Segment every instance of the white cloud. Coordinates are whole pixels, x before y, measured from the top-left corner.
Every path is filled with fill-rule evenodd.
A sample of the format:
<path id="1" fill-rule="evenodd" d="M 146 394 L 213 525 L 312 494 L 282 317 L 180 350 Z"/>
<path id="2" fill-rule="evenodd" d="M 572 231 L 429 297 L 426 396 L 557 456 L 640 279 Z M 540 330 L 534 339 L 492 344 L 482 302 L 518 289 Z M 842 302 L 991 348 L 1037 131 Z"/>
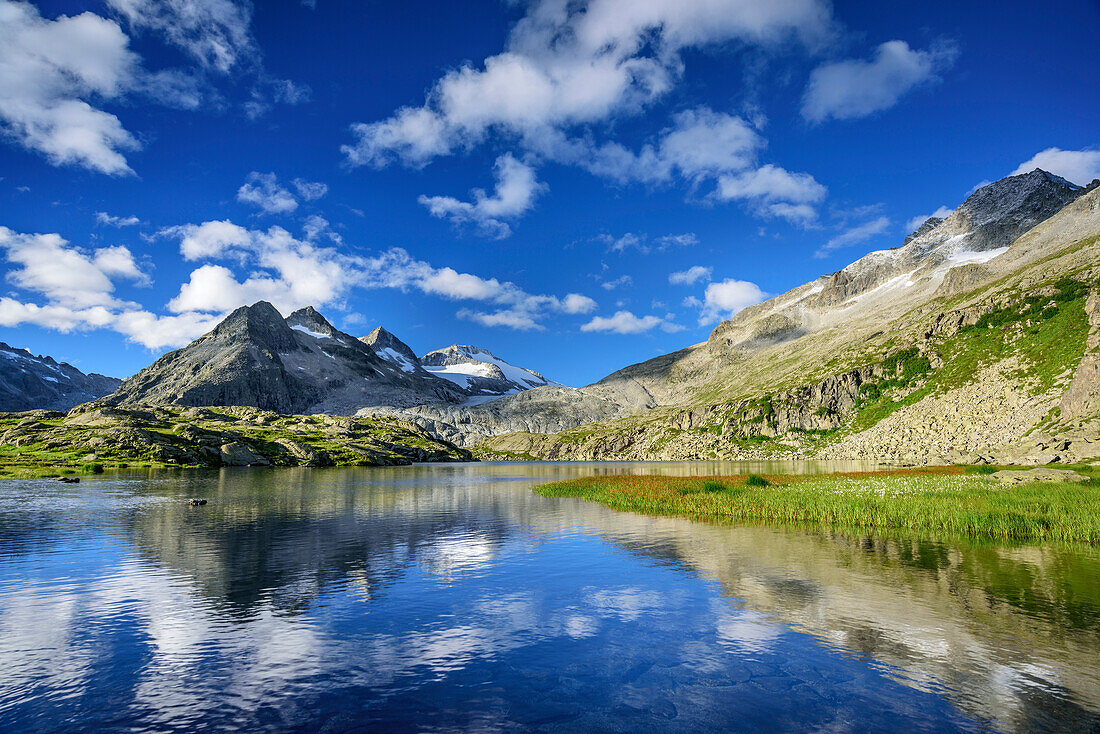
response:
<path id="1" fill-rule="evenodd" d="M 621 334 L 637 334 L 649 331 L 663 324 L 665 320 L 660 317 L 652 315 L 639 317 L 628 311 L 622 310 L 617 312 L 611 317 L 595 317 L 590 321 L 580 327 L 582 332 L 611 332 Z"/>
<path id="2" fill-rule="evenodd" d="M 608 234 L 597 235 L 596 240 L 607 245 L 608 252 L 624 253 L 632 248 L 641 254 L 647 254 L 653 251 L 665 251 L 674 247 L 686 247 L 698 244 L 698 239 L 694 233 L 689 233 L 664 235 L 653 239 L 651 245 L 647 235 L 628 232 L 619 237 L 614 237 Z"/>
<path id="3" fill-rule="evenodd" d="M 504 220 L 514 219 L 525 213 L 533 206 L 535 198 L 547 188 L 545 184 L 538 182 L 533 168 L 507 153 L 497 158 L 495 165 L 497 181 L 492 197 L 479 188 L 472 191 L 473 202 L 467 202 L 445 196 L 419 196 L 419 203 L 428 208 L 432 216 L 451 219 L 455 223 L 474 223 L 482 234 L 500 239 L 510 236 L 511 228 Z"/>
<path id="4" fill-rule="evenodd" d="M 779 217 L 807 227 L 816 217 L 816 210 L 812 207 L 826 197 L 827 189 L 807 173 L 792 173 L 780 167 L 768 164 L 759 168 L 735 175 L 724 175 L 718 179 L 715 197 L 721 200 L 741 200 L 749 202 L 761 216 Z"/>
<path id="5" fill-rule="evenodd" d="M 251 64 L 258 55 L 250 30 L 251 18 L 251 4 L 234 2 L 230 0 L 107 0 L 108 6 L 121 15 L 136 30 L 150 30 L 160 33 L 172 44 L 185 51 L 203 66 L 225 74 L 241 63 Z"/>
<path id="6" fill-rule="evenodd" d="M 12 297 L 0 297 L 0 326 L 13 327 L 28 323 L 65 332 L 80 329 L 110 328 L 150 348 L 183 344 L 214 325 L 210 316 L 159 317 L 143 310 L 138 304 L 120 300 L 114 295 L 115 285 L 112 278 L 119 277 L 143 284 L 148 282 L 148 276 L 139 269 L 129 249 L 119 246 L 101 248 L 89 254 L 71 246 L 57 234 L 21 234 L 0 226 L 0 246 L 9 262 L 18 267 L 8 272 L 8 279 L 15 286 L 43 297 L 47 303 L 22 302 Z"/>
<path id="7" fill-rule="evenodd" d="M 116 276 L 132 280 L 139 284 L 146 285 L 150 283 L 149 276 L 139 268 L 130 250 L 123 246 L 112 246 L 96 249 L 92 262 L 101 272 L 108 276 Z"/>
<path id="8" fill-rule="evenodd" d="M 141 221 L 137 216 L 114 216 L 104 212 L 96 212 L 96 220 L 97 224 L 105 226 L 110 226 L 119 228 L 139 225 Z"/>
<path id="9" fill-rule="evenodd" d="M 89 101 L 117 99 L 132 87 L 140 70 L 139 58 L 128 48 L 128 39 L 117 23 L 88 12 L 75 16 L 60 16 L 55 20 L 44 19 L 32 4 L 0 0 L 0 129 L 28 149 L 44 154 L 54 165 L 71 164 L 108 174 L 132 174 L 123 152 L 138 149 L 138 141 L 114 115 L 92 106 Z"/>
<path id="10" fill-rule="evenodd" d="M 0 246 L 9 262 L 18 266 L 8 272 L 7 277 L 16 287 L 45 296 L 51 303 L 64 307 L 78 309 L 96 306 L 116 306 L 118 302 L 113 295 L 114 286 L 110 276 L 119 275 L 142 282 L 145 278 L 134 262 L 131 253 L 124 247 L 103 248 L 90 255 L 70 246 L 67 241 L 55 234 L 21 234 L 0 226 Z"/>
<path id="11" fill-rule="evenodd" d="M 772 3 L 751 3 L 744 0 L 649 0 L 643 4 L 632 0 L 534 0 L 512 31 L 505 51 L 485 59 L 481 66 L 465 65 L 446 74 L 432 86 L 423 105 L 400 107 L 389 119 L 352 125 L 354 143 L 341 148 L 350 164 L 383 167 L 396 161 L 419 168 L 436 158 L 472 148 L 493 135 L 518 143 L 537 156 L 573 165 L 613 180 L 664 183 L 679 177 L 695 185 L 707 178 L 752 168 L 765 143 L 754 126 L 742 118 L 702 107 L 677 113 L 656 141 L 634 152 L 618 143 L 594 141 L 592 125 L 617 116 L 636 114 L 675 87 L 684 71 L 683 50 L 733 42 L 768 48 L 792 37 L 814 47 L 834 31 L 830 7 L 824 0 L 788 0 Z"/>
<path id="12" fill-rule="evenodd" d="M 619 111 L 632 111 L 668 92 L 683 69 L 680 54 L 684 49 L 735 40 L 764 46 L 794 36 L 813 43 L 830 33 L 832 22 L 828 5 L 818 0 L 792 0 L 764 5 L 731 0 L 686 3 L 681 0 L 654 0 L 642 4 L 628 0 L 592 0 L 586 3 L 566 3 L 561 0 L 541 0 L 531 4 L 524 18 L 514 27 L 505 52 L 486 59 L 480 69 L 467 65 L 448 73 L 435 84 L 422 108 L 403 108 L 388 120 L 353 127 L 357 142 L 343 149 L 351 162 L 385 165 L 397 157 L 412 165 L 421 165 L 433 158 L 482 139 L 492 128 L 516 135 L 538 135 L 546 129 L 599 121 Z"/>
<path id="13" fill-rule="evenodd" d="M 738 312 L 749 306 L 764 300 L 768 295 L 754 283 L 733 279 L 728 279 L 723 281 L 709 284 L 705 291 L 699 322 L 701 326 L 720 320 L 729 319 Z"/>
<path id="14" fill-rule="evenodd" d="M 712 273 L 712 268 L 697 265 L 689 268 L 687 270 L 670 273 L 668 279 L 669 283 L 673 285 L 691 285 L 702 280 L 710 280 Z"/>
<path id="15" fill-rule="evenodd" d="M 901 96 L 920 84 L 936 80 L 938 72 L 950 67 L 954 62 L 957 53 L 954 45 L 939 43 L 924 51 L 911 49 L 905 41 L 895 40 L 881 44 L 876 50 L 872 60 L 852 59 L 821 65 L 812 72 L 802 103 L 802 115 L 807 121 L 819 123 L 830 119 L 848 119 L 862 117 L 893 106 Z"/>
<path id="16" fill-rule="evenodd" d="M 185 259 L 190 261 L 218 257 L 227 251 L 240 250 L 251 245 L 252 235 L 248 230 L 228 220 L 209 221 L 199 225 L 181 225 L 163 229 L 158 233 L 160 236 L 177 237 L 181 240 L 180 250 Z"/>
<path id="17" fill-rule="evenodd" d="M 461 309 L 456 314 L 458 318 L 469 320 L 486 327 L 505 327 L 520 331 L 535 330 L 542 330 L 545 328 L 535 320 L 535 316 L 531 313 L 520 309 L 504 309 L 491 312 L 476 311 L 469 309 Z"/>
<path id="18" fill-rule="evenodd" d="M 697 245 L 699 242 L 698 237 L 693 233 L 684 233 L 675 235 L 666 235 L 659 237 L 655 240 L 659 250 L 668 249 L 674 247 L 688 247 Z"/>
<path id="19" fill-rule="evenodd" d="M 237 196 L 238 201 L 255 205 L 265 213 L 272 214 L 283 214 L 292 212 L 298 208 L 298 202 L 291 192 L 280 185 L 274 173 L 261 173 L 253 171 L 249 175 L 246 182 L 238 189 Z"/>
<path id="20" fill-rule="evenodd" d="M 313 201 L 321 198 L 327 194 L 328 190 L 328 186 L 321 182 L 310 182 L 296 177 L 292 182 L 302 199 L 309 201 Z"/>
<path id="21" fill-rule="evenodd" d="M 633 281 L 631 276 L 627 275 L 623 275 L 615 279 L 601 283 L 602 288 L 609 291 L 617 288 L 631 285 Z"/>
<path id="22" fill-rule="evenodd" d="M 933 213 L 914 217 L 906 223 L 906 232 L 909 233 L 916 231 L 926 220 L 933 217 L 938 218 L 946 218 L 952 214 L 953 210 L 945 206 L 940 206 Z"/>
<path id="23" fill-rule="evenodd" d="M 564 313 L 571 314 L 584 314 L 589 313 L 596 309 L 597 305 L 596 301 L 589 297 L 575 293 L 569 293 L 562 301 L 562 309 Z"/>
<path id="24" fill-rule="evenodd" d="M 1039 168 L 1067 179 L 1073 183 L 1083 186 L 1100 177 L 1100 150 L 1090 149 L 1076 150 L 1065 150 L 1055 147 L 1051 147 L 1040 152 L 1019 166 L 1011 175 L 1023 174 Z"/>
<path id="25" fill-rule="evenodd" d="M 882 216 L 848 229 L 828 241 L 814 253 L 814 258 L 824 258 L 833 251 L 865 241 L 888 230 L 891 224 L 889 218 Z"/>
<path id="26" fill-rule="evenodd" d="M 649 250 L 648 246 L 644 244 L 644 237 L 628 232 L 617 238 L 607 234 L 602 234 L 596 237 L 597 240 L 607 245 L 607 252 L 624 252 L 628 249 L 634 248 L 643 253 L 647 253 Z"/>

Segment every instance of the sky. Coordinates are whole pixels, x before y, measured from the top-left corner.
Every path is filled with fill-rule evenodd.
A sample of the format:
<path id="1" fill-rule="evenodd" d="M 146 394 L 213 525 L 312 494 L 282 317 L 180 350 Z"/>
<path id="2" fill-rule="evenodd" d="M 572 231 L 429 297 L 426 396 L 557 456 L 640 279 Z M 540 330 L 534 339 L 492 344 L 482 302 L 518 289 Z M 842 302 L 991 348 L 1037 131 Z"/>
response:
<path id="1" fill-rule="evenodd" d="M 894 247 L 927 216 L 952 209 L 981 183 L 1040 166 L 1083 186 L 1100 175 L 1100 96 L 1095 77 L 1095 39 L 1100 36 L 1100 2 L 970 2 L 827 2 L 823 0 L 406 0 L 137 0 L 0 2 L 0 340 L 93 371 L 124 378 L 204 333 L 235 307 L 267 299 L 285 314 L 312 304 L 340 329 L 360 336 L 381 324 L 420 353 L 455 343 L 475 344 L 565 384 L 586 385 L 623 366 L 704 341 L 716 324 L 744 307 L 837 270 L 872 250 Z"/>

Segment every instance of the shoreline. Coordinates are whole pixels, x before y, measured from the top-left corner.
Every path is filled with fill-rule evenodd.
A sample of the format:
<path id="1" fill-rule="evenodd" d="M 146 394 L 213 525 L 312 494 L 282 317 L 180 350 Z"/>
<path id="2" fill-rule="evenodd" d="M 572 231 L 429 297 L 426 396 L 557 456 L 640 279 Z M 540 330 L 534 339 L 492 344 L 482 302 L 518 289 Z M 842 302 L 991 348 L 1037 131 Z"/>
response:
<path id="1" fill-rule="evenodd" d="M 612 509 L 662 517 L 678 517 L 705 522 L 762 524 L 783 527 L 806 526 L 890 533 L 904 533 L 1007 542 L 1064 542 L 1100 545 L 1100 477 L 1091 466 L 1080 466 L 1082 480 L 1027 482 L 1012 485 L 988 476 L 988 470 L 954 466 L 816 475 L 745 475 L 683 478 L 648 475 L 586 477 L 539 485 L 533 489 L 539 496 L 583 499 Z"/>

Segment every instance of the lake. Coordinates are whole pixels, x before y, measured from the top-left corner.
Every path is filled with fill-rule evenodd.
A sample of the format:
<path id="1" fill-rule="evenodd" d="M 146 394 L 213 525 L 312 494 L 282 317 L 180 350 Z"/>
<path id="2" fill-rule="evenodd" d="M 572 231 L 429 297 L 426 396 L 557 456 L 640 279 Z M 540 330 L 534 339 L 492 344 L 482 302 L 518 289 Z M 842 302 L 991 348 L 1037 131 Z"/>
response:
<path id="1" fill-rule="evenodd" d="M 346 731 L 369 730 L 583 731 L 815 730 L 842 731 L 1096 731 L 1100 726 L 1100 554 L 1097 550 L 867 537 L 851 532 L 716 525 L 619 513 L 578 500 L 541 498 L 530 491 L 538 482 L 596 473 L 724 474 L 785 469 L 816 471 L 839 468 L 809 464 L 798 467 L 697 463 L 483 463 L 367 469 L 164 471 L 87 477 L 73 486 L 38 479 L 0 481 L 0 731 Z"/>

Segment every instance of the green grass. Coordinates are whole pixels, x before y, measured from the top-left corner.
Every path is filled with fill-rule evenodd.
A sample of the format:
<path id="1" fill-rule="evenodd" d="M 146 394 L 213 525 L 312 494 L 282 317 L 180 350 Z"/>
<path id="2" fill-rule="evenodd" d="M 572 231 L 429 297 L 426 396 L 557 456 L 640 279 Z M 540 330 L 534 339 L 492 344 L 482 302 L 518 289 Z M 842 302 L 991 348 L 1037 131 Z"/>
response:
<path id="1" fill-rule="evenodd" d="M 682 516 L 700 520 L 843 528 L 944 537 L 964 537 L 1000 541 L 1100 543 L 1100 485 L 1094 480 L 1084 484 L 1060 483 L 1032 484 L 1009 488 L 993 479 L 956 470 L 893 472 L 803 477 L 768 476 L 769 486 L 750 484 L 746 477 L 688 478 L 645 476 L 609 476 L 578 479 L 538 486 L 534 491 L 546 497 L 577 497 L 618 510 L 661 516 Z"/>

